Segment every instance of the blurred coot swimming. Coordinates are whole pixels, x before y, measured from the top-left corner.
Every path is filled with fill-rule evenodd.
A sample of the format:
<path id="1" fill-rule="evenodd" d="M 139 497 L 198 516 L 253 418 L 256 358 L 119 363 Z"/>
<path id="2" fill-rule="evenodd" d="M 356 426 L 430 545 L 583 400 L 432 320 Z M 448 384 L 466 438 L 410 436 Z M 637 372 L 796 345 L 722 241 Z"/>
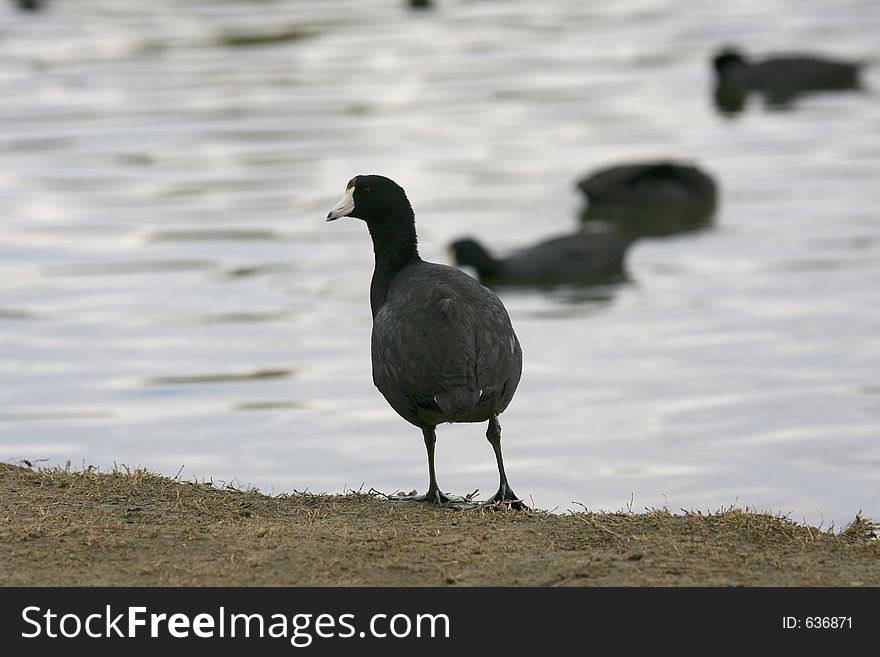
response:
<path id="1" fill-rule="evenodd" d="M 584 193 L 588 203 L 581 213 L 581 221 L 599 221 L 612 224 L 619 232 L 634 236 L 663 236 L 696 230 L 710 224 L 717 204 L 717 184 L 711 175 L 695 166 L 671 161 L 619 164 L 596 171 L 576 182 L 578 189 Z"/>
<path id="2" fill-rule="evenodd" d="M 737 49 L 728 47 L 716 54 L 712 61 L 716 77 L 715 102 L 719 111 L 730 113 L 741 111 L 749 94 L 753 92 L 761 95 L 769 106 L 786 107 L 799 96 L 816 92 L 860 89 L 860 62 L 841 61 L 804 54 L 771 56 L 761 60 L 751 61 Z"/>
<path id="3" fill-rule="evenodd" d="M 531 247 L 521 249 L 506 257 L 495 257 L 477 241 L 471 238 L 460 239 L 449 245 L 456 265 L 473 267 L 484 284 L 492 286 L 501 285 L 532 285 L 583 284 L 607 282 L 620 277 L 624 271 L 625 253 L 635 238 L 607 231 L 594 232 L 585 227 L 573 234 L 549 239 Z"/>

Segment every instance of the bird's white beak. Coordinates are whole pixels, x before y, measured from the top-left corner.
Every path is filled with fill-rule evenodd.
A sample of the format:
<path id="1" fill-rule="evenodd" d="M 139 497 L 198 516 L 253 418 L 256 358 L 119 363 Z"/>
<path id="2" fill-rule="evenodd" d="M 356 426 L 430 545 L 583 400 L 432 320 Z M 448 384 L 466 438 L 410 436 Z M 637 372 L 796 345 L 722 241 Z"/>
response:
<path id="1" fill-rule="evenodd" d="M 326 221 L 332 221 L 342 217 L 346 216 L 353 211 L 355 207 L 355 203 L 353 198 L 354 186 L 352 186 L 347 188 L 344 195 L 334 208 L 328 213 Z"/>

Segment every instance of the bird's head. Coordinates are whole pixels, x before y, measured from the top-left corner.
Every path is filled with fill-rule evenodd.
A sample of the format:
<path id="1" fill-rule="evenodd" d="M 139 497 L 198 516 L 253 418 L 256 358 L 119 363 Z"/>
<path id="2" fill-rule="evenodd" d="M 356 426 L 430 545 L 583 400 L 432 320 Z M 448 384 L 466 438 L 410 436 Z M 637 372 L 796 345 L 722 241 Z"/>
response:
<path id="1" fill-rule="evenodd" d="M 498 263 L 493 257 L 480 243 L 473 239 L 469 238 L 465 238 L 456 241 L 451 244 L 449 248 L 452 257 L 456 265 L 461 266 L 467 266 L 475 268 L 481 277 L 490 277 L 498 273 Z"/>
<path id="2" fill-rule="evenodd" d="M 403 188 L 389 178 L 379 175 L 359 175 L 354 177 L 348 182 L 344 195 L 333 209 L 327 215 L 327 222 L 344 217 L 352 217 L 361 219 L 369 223 L 375 221 L 398 214 L 403 209 L 408 210 L 408 214 L 412 215 L 412 210 Z"/>
<path id="3" fill-rule="evenodd" d="M 725 48 L 718 53 L 713 59 L 713 66 L 716 72 L 720 75 L 746 63 L 745 59 L 739 51 L 733 48 Z"/>

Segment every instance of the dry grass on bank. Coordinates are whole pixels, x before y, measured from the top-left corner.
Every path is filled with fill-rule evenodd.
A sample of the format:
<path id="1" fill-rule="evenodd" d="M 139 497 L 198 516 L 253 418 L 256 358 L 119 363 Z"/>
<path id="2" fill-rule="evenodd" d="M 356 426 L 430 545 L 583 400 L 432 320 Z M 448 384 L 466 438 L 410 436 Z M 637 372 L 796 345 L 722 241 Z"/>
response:
<path id="1" fill-rule="evenodd" d="M 880 550 L 876 524 L 859 516 L 844 531 L 828 531 L 791 522 L 788 518 L 733 508 L 709 514 L 654 510 L 644 513 L 577 513 L 515 512 L 484 509 L 456 512 L 351 492 L 343 495 L 296 494 L 275 496 L 175 480 L 145 471 L 37 470 L 0 463 L 0 581 L 5 585 L 33 585 L 416 586 L 880 586 Z"/>

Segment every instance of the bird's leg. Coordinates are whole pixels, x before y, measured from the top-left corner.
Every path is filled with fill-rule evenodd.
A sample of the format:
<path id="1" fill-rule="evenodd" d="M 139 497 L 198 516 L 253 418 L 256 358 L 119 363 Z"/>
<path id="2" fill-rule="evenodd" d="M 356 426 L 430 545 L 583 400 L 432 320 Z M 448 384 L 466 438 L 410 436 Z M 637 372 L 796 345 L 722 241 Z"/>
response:
<path id="1" fill-rule="evenodd" d="M 391 495 L 388 499 L 423 502 L 439 505 L 448 505 L 460 509 L 472 506 L 466 498 L 455 496 L 448 496 L 441 491 L 437 483 L 434 462 L 434 458 L 436 438 L 435 426 L 422 428 L 428 458 L 429 478 L 429 484 L 427 493 L 423 495 L 411 495 L 407 496 Z"/>
<path id="2" fill-rule="evenodd" d="M 518 497 L 509 485 L 504 468 L 501 447 L 501 426 L 496 414 L 490 418 L 486 436 L 493 448 L 496 458 L 500 480 L 499 488 L 495 495 L 487 502 L 489 504 L 502 503 L 508 506 L 512 509 L 521 510 L 528 508 Z"/>
<path id="3" fill-rule="evenodd" d="M 429 484 L 427 492 L 425 496 L 427 501 L 436 504 L 448 503 L 449 499 L 441 492 L 437 483 L 435 469 L 435 450 L 436 438 L 435 427 L 428 427 L 423 429 L 423 434 L 427 453 L 429 474 Z"/>

